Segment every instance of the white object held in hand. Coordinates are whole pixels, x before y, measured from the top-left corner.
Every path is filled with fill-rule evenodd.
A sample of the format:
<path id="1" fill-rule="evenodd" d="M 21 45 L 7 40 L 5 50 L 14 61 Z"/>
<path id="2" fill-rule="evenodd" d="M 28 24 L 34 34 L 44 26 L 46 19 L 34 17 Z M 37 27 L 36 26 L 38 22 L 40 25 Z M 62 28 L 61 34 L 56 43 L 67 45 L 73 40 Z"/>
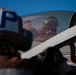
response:
<path id="1" fill-rule="evenodd" d="M 29 59 L 30 58 L 40 53 L 45 50 L 45 49 L 49 47 L 53 47 L 59 44 L 72 38 L 76 36 L 76 25 L 60 33 L 48 40 L 42 43 L 37 46 L 22 54 L 21 57 L 22 59 L 25 58 Z M 64 35 L 64 36 L 63 37 L 63 35 Z"/>

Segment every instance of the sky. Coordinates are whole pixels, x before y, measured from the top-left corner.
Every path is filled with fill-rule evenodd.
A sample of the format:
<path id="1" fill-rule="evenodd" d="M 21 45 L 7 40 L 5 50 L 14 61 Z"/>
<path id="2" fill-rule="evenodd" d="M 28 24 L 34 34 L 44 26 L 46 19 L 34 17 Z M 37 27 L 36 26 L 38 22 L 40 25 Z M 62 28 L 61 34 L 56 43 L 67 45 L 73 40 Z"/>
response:
<path id="1" fill-rule="evenodd" d="M 34 13 L 42 12 L 49 11 L 59 10 L 63 10 L 76 11 L 76 0 L 0 0 L 0 8 L 7 8 L 15 11 L 21 16 L 28 15 Z"/>

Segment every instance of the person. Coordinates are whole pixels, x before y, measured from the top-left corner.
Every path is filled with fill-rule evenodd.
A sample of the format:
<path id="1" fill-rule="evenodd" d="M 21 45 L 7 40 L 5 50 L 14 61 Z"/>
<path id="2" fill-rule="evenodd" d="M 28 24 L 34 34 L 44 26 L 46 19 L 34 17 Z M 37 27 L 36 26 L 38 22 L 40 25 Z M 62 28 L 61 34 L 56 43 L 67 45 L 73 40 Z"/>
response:
<path id="1" fill-rule="evenodd" d="M 55 75 L 61 75 L 58 73 L 54 71 L 56 70 L 51 69 L 51 64 L 50 67 L 46 64 L 49 62 L 50 65 L 51 63 L 49 61 L 52 60 L 48 58 L 48 60 L 45 59 L 45 63 L 40 61 L 33 58 L 27 59 L 21 59 L 20 54 L 18 50 L 25 51 L 29 50 L 31 48 L 33 36 L 32 37 L 32 32 L 29 31 L 22 28 L 22 20 L 20 16 L 15 12 L 11 10 L 4 8 L 0 8 L 0 16 L 1 14 L 0 19 L 0 75 L 50 75 L 48 74 L 52 75 L 50 74 Z M 65 75 L 76 75 L 68 65 L 66 65 L 70 68 L 67 68 Z M 58 64 L 57 68 L 58 67 L 60 66 L 58 65 L 62 65 L 63 61 L 65 61 L 65 58 L 61 55 L 60 51 L 59 53 L 61 56 L 59 60 L 62 60 L 57 63 L 53 62 L 54 63 L 57 65 Z M 53 50 L 55 48 L 49 48 L 45 50 L 47 50 L 48 53 L 49 49 Z M 66 66 L 65 67 L 66 69 Z"/>
<path id="2" fill-rule="evenodd" d="M 57 18 L 54 16 L 49 16 L 49 17 L 45 19 L 42 23 L 43 24 L 39 27 L 39 31 L 41 38 L 39 37 L 35 40 L 42 42 L 43 42 L 51 38 L 57 34 L 57 27 L 59 26 L 59 22 Z M 42 38 L 44 39 L 41 39 Z"/>
<path id="3" fill-rule="evenodd" d="M 34 42 L 36 38 L 40 36 L 40 34 L 37 29 L 33 27 L 31 21 L 30 20 L 26 20 L 23 25 L 23 28 L 28 30 L 32 32 L 33 36 L 33 37 Z"/>
<path id="4" fill-rule="evenodd" d="M 43 51 L 43 52 L 39 54 L 34 57 L 33 58 L 33 59 L 38 60 L 44 63 L 55 72 L 58 74 L 63 75 L 75 75 L 76 73 L 74 69 L 69 65 L 68 66 L 67 61 L 68 59 L 64 57 L 58 48 L 52 47 L 48 47 L 48 48 Z"/>

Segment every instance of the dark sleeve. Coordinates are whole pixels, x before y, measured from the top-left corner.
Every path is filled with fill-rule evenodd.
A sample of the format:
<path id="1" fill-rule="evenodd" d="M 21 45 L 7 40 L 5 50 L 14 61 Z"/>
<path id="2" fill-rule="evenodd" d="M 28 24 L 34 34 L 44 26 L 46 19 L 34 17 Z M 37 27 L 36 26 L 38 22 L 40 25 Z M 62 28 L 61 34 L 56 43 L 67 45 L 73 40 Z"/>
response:
<path id="1" fill-rule="evenodd" d="M 67 75 L 76 75 L 76 72 L 75 71 L 71 71 L 66 74 Z"/>
<path id="2" fill-rule="evenodd" d="M 59 75 L 55 73 L 57 72 L 54 71 L 50 68 L 44 63 L 39 61 L 40 60 L 28 59 L 23 59 L 21 60 L 20 60 L 15 64 L 13 68 L 16 68 L 17 70 L 18 75 L 52 75 L 50 74 L 55 75 Z"/>
<path id="3" fill-rule="evenodd" d="M 48 64 L 46 65 L 51 65 L 55 66 L 55 67 L 60 65 L 62 62 L 67 60 L 68 59 L 64 58 L 62 54 L 58 48 L 49 47 L 47 50 L 47 52 L 46 56 L 44 60 L 44 63 Z"/>
<path id="4" fill-rule="evenodd" d="M 54 70 L 49 67 L 47 66 L 49 65 L 44 64 L 46 63 L 41 62 L 38 60 L 36 60 L 32 59 L 31 61 L 31 65 L 29 66 L 31 66 L 33 71 L 33 75 L 52 75 L 50 74 L 55 75 L 60 75 L 58 74 L 54 71 Z"/>

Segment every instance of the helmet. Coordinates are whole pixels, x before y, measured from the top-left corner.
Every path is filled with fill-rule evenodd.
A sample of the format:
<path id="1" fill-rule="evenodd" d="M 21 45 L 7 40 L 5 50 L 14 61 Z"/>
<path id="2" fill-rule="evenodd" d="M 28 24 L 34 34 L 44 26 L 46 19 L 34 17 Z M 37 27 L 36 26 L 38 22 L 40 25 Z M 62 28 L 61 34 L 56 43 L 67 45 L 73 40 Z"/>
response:
<path id="1" fill-rule="evenodd" d="M 6 44 L 8 44 L 10 47 L 10 45 L 14 47 L 15 50 L 18 50 L 25 51 L 31 48 L 32 42 L 32 33 L 29 31 L 22 28 L 22 20 L 20 16 L 15 12 L 11 10 L 3 8 L 0 8 L 0 50 L 5 48 L 3 47 L 4 46 L 2 45 L 7 46 Z"/>
<path id="2" fill-rule="evenodd" d="M 51 16 L 49 17 L 43 21 L 43 26 L 44 28 L 48 28 L 55 27 L 55 28 L 58 27 L 59 23 L 57 18 L 55 16 Z"/>

